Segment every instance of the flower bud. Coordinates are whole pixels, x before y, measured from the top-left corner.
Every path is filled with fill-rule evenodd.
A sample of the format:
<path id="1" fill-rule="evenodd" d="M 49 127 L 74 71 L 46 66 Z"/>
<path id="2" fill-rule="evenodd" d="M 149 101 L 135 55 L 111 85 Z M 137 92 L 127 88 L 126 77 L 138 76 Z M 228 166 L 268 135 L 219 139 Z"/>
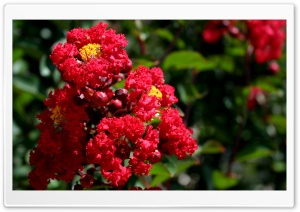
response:
<path id="1" fill-rule="evenodd" d="M 94 93 L 92 100 L 95 105 L 100 106 L 104 106 L 108 103 L 109 99 L 107 95 L 105 95 L 107 94 L 101 91 L 98 91 Z"/>
<path id="2" fill-rule="evenodd" d="M 83 105 L 87 102 L 85 98 L 84 94 L 78 94 L 74 96 L 73 99 L 74 104 L 78 106 L 82 106 Z"/>
<path id="3" fill-rule="evenodd" d="M 160 161 L 161 161 L 162 155 L 160 152 L 161 151 L 156 150 L 150 154 L 149 161 L 152 163 L 156 163 Z"/>
<path id="4" fill-rule="evenodd" d="M 277 74 L 280 70 L 280 68 L 277 62 L 276 61 L 272 61 L 269 65 L 268 67 L 269 71 L 271 71 L 272 74 Z"/>
<path id="5" fill-rule="evenodd" d="M 127 73 L 131 71 L 133 65 L 131 60 L 128 60 L 128 61 L 125 66 L 125 69 L 121 72 L 126 73 Z"/>
<path id="6" fill-rule="evenodd" d="M 122 102 L 120 100 L 116 99 L 112 99 L 110 102 L 109 107 L 110 112 L 113 113 L 118 110 L 122 108 Z"/>
<path id="7" fill-rule="evenodd" d="M 128 93 L 127 89 L 122 88 L 115 91 L 115 97 L 120 100 L 123 101 L 127 99 Z"/>
<path id="8" fill-rule="evenodd" d="M 239 33 L 240 33 L 238 28 L 234 26 L 230 26 L 228 30 L 230 34 L 231 35 L 235 37 L 239 35 Z"/>

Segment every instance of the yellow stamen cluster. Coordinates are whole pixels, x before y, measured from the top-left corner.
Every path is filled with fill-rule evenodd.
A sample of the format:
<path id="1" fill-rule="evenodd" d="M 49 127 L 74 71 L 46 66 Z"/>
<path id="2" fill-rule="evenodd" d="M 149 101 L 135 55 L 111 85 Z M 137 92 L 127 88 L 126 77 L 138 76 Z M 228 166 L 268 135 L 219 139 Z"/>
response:
<path id="1" fill-rule="evenodd" d="M 93 58 L 100 57 L 101 55 L 101 48 L 100 44 L 93 43 L 89 43 L 91 44 L 88 44 L 84 46 L 79 50 L 82 60 L 86 62 Z"/>
<path id="2" fill-rule="evenodd" d="M 59 123 L 64 122 L 65 120 L 63 113 L 60 107 L 58 106 L 56 106 L 52 111 L 52 115 L 50 117 L 54 122 L 58 124 Z"/>
<path id="3" fill-rule="evenodd" d="M 162 98 L 162 94 L 159 89 L 158 89 L 154 86 L 152 85 L 151 89 L 148 94 L 148 96 L 155 96 L 160 99 Z"/>

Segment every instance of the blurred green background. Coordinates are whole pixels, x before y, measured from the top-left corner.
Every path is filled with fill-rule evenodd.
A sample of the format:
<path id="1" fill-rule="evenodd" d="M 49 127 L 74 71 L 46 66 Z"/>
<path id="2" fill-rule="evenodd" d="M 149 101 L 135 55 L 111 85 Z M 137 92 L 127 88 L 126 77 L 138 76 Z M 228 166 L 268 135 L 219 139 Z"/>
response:
<path id="1" fill-rule="evenodd" d="M 175 87 L 176 95 L 179 99 L 177 106 L 184 115 L 184 123 L 194 130 L 194 136 L 197 140 L 199 148 L 195 155 L 180 162 L 174 161 L 172 157 L 154 167 L 149 178 L 154 186 L 160 186 L 166 189 L 183 190 L 286 190 L 286 65 L 285 48 L 282 56 L 278 61 L 281 70 L 276 74 L 268 72 L 268 64 L 256 64 L 253 57 L 250 62 L 250 81 L 245 82 L 247 72 L 245 67 L 246 53 L 248 43 L 226 35 L 218 42 L 214 44 L 208 44 L 203 41 L 202 33 L 207 20 L 187 21 L 167 20 L 159 21 L 143 20 L 103 21 L 108 23 L 109 27 L 125 35 L 128 41 L 127 52 L 133 62 L 134 68 L 138 65 L 144 65 L 149 67 L 158 66 L 163 69 L 166 82 Z M 91 27 L 100 21 L 76 20 L 14 20 L 13 25 L 13 189 L 18 190 L 31 189 L 27 177 L 31 169 L 29 162 L 29 152 L 37 143 L 40 133 L 35 127 L 38 122 L 35 116 L 45 109 L 43 102 L 51 90 L 64 85 L 58 72 L 49 58 L 53 45 L 59 42 L 65 42 L 66 33 L 70 30 L 77 27 Z M 264 90 L 263 101 L 253 110 L 247 109 L 247 101 L 251 86 L 258 86 Z M 47 189 L 70 189 L 70 185 L 63 182 L 51 181 Z M 131 185 L 139 185 L 135 182 Z"/>

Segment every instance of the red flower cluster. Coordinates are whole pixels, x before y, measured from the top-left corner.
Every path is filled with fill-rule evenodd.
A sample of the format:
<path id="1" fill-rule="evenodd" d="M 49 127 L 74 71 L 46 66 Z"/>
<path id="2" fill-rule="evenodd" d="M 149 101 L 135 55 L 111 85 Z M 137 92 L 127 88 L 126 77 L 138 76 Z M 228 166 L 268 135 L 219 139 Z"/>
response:
<path id="1" fill-rule="evenodd" d="M 149 68 L 140 66 L 135 70 L 130 72 L 132 65 L 124 49 L 127 43 L 124 36 L 116 34 L 113 30 L 105 30 L 107 25 L 101 23 L 89 29 L 74 29 L 67 34 L 67 43 L 56 45 L 50 57 L 61 73 L 63 79 L 67 82 L 64 88 L 51 92 L 45 102 L 48 109 L 38 116 L 41 121 L 37 128 L 41 130 L 41 135 L 37 145 L 30 154 L 30 164 L 36 167 L 29 175 L 30 184 L 36 189 L 46 189 L 47 185 L 51 179 L 63 180 L 69 182 L 73 180 L 75 175 L 80 175 L 80 184 L 75 185 L 74 189 L 89 188 L 94 185 L 94 173 L 98 172 L 104 177 L 109 185 L 119 187 L 125 185 L 132 174 L 140 176 L 149 174 L 152 164 L 161 161 L 163 154 L 171 155 L 175 154 L 179 160 L 193 154 L 197 147 L 195 139 L 191 138 L 192 131 L 184 126 L 178 111 L 170 106 L 178 101 L 174 94 L 174 87 L 164 83 L 164 76 L 161 68 Z M 115 89 L 114 84 L 120 80 L 124 80 L 124 88 Z M 83 172 L 84 168 L 89 165 L 94 165 L 91 171 Z M 152 124 L 153 119 L 159 120 L 160 124 Z"/>
<path id="2" fill-rule="evenodd" d="M 55 46 L 50 57 L 54 65 L 56 65 L 61 73 L 64 81 L 76 83 L 79 87 L 83 87 L 87 85 L 93 88 L 104 87 L 108 79 L 113 79 L 114 75 L 117 75 L 121 72 L 127 72 L 131 70 L 132 64 L 125 50 L 127 43 L 124 35 L 115 33 L 113 29 L 106 30 L 107 24 L 100 23 L 97 25 L 88 29 L 76 28 L 67 33 L 67 42 L 64 44 L 59 44 Z"/>
<path id="3" fill-rule="evenodd" d="M 235 26 L 236 21 L 230 20 L 212 20 L 214 21 L 210 21 L 207 23 L 203 32 L 203 39 L 208 43 L 214 43 L 219 41 L 223 35 L 228 34 L 232 35 L 232 36 L 240 38 L 240 39 L 244 37 L 243 36 L 239 29 Z"/>
<path id="4" fill-rule="evenodd" d="M 286 21 L 280 20 L 252 20 L 250 21 L 246 21 L 247 26 L 248 30 L 248 38 L 250 42 L 254 48 L 255 57 L 257 63 L 262 63 L 280 58 L 282 53 L 282 48 L 284 44 L 285 34 L 283 30 L 286 25 Z"/>
<path id="5" fill-rule="evenodd" d="M 45 105 L 49 108 L 37 117 L 42 121 L 36 127 L 42 131 L 38 142 L 38 146 L 31 151 L 30 156 L 30 164 L 35 166 L 35 169 L 29 174 L 29 179 L 32 186 L 37 189 L 45 189 L 50 179 L 64 180 L 64 181 L 69 182 L 73 179 L 78 170 L 82 168 L 81 164 L 84 160 L 84 151 L 86 140 L 86 135 L 83 130 L 83 123 L 89 120 L 87 113 L 85 111 L 85 107 L 74 104 L 73 98 L 77 93 L 75 87 L 68 84 L 62 89 L 58 89 L 53 93 L 49 93 L 49 98 L 45 100 Z"/>
<path id="6" fill-rule="evenodd" d="M 179 100 L 174 96 L 174 88 L 168 84 L 164 84 L 164 78 L 162 70 L 159 68 L 154 68 L 150 69 L 146 67 L 140 66 L 139 68 L 129 74 L 129 75 L 125 82 L 125 88 L 129 90 L 128 100 L 133 103 L 133 112 L 143 121 L 150 121 L 152 117 L 156 114 L 158 108 L 162 107 L 168 107 Z"/>
<path id="7" fill-rule="evenodd" d="M 247 39 L 253 47 L 254 49 L 255 58 L 257 63 L 264 63 L 271 60 L 275 60 L 281 57 L 283 47 L 285 39 L 285 33 L 284 29 L 286 25 L 286 21 L 282 20 L 255 20 L 239 21 L 244 23 L 248 31 L 243 33 L 236 25 L 237 21 L 219 20 L 214 20 L 208 22 L 203 32 L 203 37 L 206 42 L 210 43 L 214 43 L 220 40 L 224 34 L 228 34 L 239 39 Z"/>

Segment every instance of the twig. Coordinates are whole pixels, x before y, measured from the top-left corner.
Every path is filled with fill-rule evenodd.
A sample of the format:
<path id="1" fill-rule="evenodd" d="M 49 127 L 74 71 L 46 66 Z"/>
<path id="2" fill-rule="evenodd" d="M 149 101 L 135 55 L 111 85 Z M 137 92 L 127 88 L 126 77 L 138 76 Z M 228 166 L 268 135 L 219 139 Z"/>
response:
<path id="1" fill-rule="evenodd" d="M 137 35 L 137 38 L 139 43 L 140 51 L 142 55 L 146 55 L 146 47 L 145 43 L 142 39 L 140 35 L 141 34 Z"/>
<path id="2" fill-rule="evenodd" d="M 227 176 L 231 176 L 233 161 L 234 163 L 235 159 L 240 143 L 241 135 L 243 131 L 245 125 L 245 121 L 243 120 L 241 124 L 239 125 L 239 129 L 236 139 L 233 150 L 230 157 L 228 165 Z"/>
<path id="3" fill-rule="evenodd" d="M 239 130 L 236 139 L 233 149 L 233 150 L 230 156 L 228 165 L 227 176 L 231 176 L 232 168 L 233 163 L 234 163 L 237 152 L 239 148 L 241 136 L 242 133 L 246 124 L 248 112 L 247 105 L 245 108 L 245 112 L 244 117 L 242 121 L 239 126 Z M 248 85 L 250 81 L 251 65 L 251 59 L 253 52 L 253 48 L 250 44 L 247 48 L 245 66 L 246 66 L 246 70 L 245 85 L 246 86 Z"/>
<path id="4" fill-rule="evenodd" d="M 251 58 L 253 53 L 253 49 L 252 45 L 249 45 L 247 49 L 246 56 L 246 60 L 245 64 L 246 68 L 246 76 L 245 85 L 247 86 L 249 84 L 251 75 Z"/>

